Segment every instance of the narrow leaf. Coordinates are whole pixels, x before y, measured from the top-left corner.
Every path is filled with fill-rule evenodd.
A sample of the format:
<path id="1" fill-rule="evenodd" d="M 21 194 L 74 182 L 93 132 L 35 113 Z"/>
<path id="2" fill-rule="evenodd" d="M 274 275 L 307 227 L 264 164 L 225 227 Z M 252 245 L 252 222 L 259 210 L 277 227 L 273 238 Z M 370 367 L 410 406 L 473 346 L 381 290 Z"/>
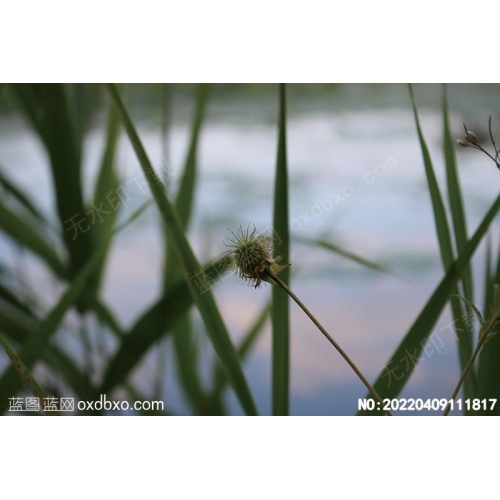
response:
<path id="1" fill-rule="evenodd" d="M 206 326 L 208 334 L 214 348 L 229 376 L 236 394 L 242 406 L 247 414 L 256 415 L 257 409 L 255 404 L 235 350 L 210 289 L 201 292 L 200 287 L 194 283 L 193 278 L 206 282 L 206 277 L 202 274 L 202 269 L 194 254 L 182 228 L 181 222 L 174 207 L 166 196 L 164 187 L 154 170 L 125 107 L 114 84 L 109 84 L 107 88 L 112 100 L 117 107 L 123 125 L 127 133 L 147 179 L 165 225 L 171 230 L 178 251 L 182 258 L 188 284 L 192 295 Z"/>
<path id="2" fill-rule="evenodd" d="M 429 151 L 422 132 L 420 124 L 412 87 L 410 84 L 409 87 L 417 130 L 423 157 L 426 174 L 431 198 L 442 263 L 446 272 L 454 258 L 451 237 L 445 209 L 434 171 Z M 452 297 L 450 302 L 459 340 L 458 347 L 462 371 L 469 361 L 473 351 L 472 340 L 472 333 L 468 325 L 463 319 L 464 315 L 462 305 L 456 297 Z M 471 370 L 464 384 L 465 397 L 471 398 L 475 397 L 476 387 L 474 370 Z"/>
<path id="3" fill-rule="evenodd" d="M 289 296 L 279 288 L 273 287 L 272 296 L 272 415 L 289 415 L 289 399 L 290 341 Z M 290 256 L 289 225 L 288 179 L 286 131 L 286 84 L 280 84 L 279 91 L 278 140 L 275 181 L 273 226 L 274 234 L 274 257 L 282 256 L 289 260 Z M 290 271 L 287 267 L 279 274 L 282 281 L 288 285 L 290 281 Z"/>
<path id="4" fill-rule="evenodd" d="M 478 397 L 487 399 L 492 398 L 500 399 L 500 384 L 497 383 L 500 379 L 500 335 L 496 335 L 486 342 L 480 354 L 478 370 Z M 494 304 L 494 285 L 500 285 L 500 250 L 498 250 L 496 261 L 496 268 L 492 274 L 488 273 L 485 283 L 485 301 L 484 313 L 487 318 L 492 314 L 492 308 Z M 481 412 L 488 415 L 500 415 L 500 409 L 497 405 L 491 410 Z"/>
<path id="5" fill-rule="evenodd" d="M 43 260 L 52 270 L 58 277 L 65 278 L 68 274 L 66 268 L 55 251 L 38 232 L 33 226 L 12 211 L 0 201 L 0 228 L 20 245 L 24 246 L 30 250 Z"/>
<path id="6" fill-rule="evenodd" d="M 46 225 L 47 221 L 39 209 L 32 203 L 27 195 L 18 187 L 3 174 L 2 170 L 6 170 L 4 168 L 0 168 L 0 185 L 14 198 L 39 222 Z"/>
<path id="7" fill-rule="evenodd" d="M 58 303 L 32 333 L 21 347 L 19 355 L 28 369 L 31 369 L 47 347 L 52 337 L 55 333 L 66 313 L 74 305 L 85 289 L 87 281 L 96 268 L 101 257 L 100 252 L 97 252 L 75 278 L 68 289 L 63 295 Z M 8 397 L 18 392 L 21 387 L 21 380 L 17 377 L 13 368 L 9 368 L 0 379 L 0 414 L 5 411 Z"/>
<path id="8" fill-rule="evenodd" d="M 452 138 L 450 129 L 449 118 L 446 84 L 443 84 L 443 119 L 444 129 L 443 133 L 445 160 L 449 201 L 454 229 L 456 245 L 458 252 L 462 251 L 468 241 L 466 221 L 456 163 L 455 152 L 455 142 Z M 473 302 L 473 288 L 471 266 L 469 265 L 465 270 L 463 275 L 464 295 L 469 301 Z"/>
<path id="9" fill-rule="evenodd" d="M 339 255 L 370 269 L 384 273 L 392 273 L 393 271 L 379 264 L 373 262 L 367 259 L 327 241 L 319 239 L 311 239 L 303 237 L 295 237 L 297 241 L 306 245 L 320 247 Z"/>
<path id="10" fill-rule="evenodd" d="M 429 151 L 422 132 L 420 124 L 416 105 L 411 84 L 409 87 L 411 97 L 415 121 L 424 163 L 432 203 L 436 229 L 438 237 L 442 261 L 446 271 L 454 260 L 449 227 L 445 208 L 434 171 Z"/>
<path id="11" fill-rule="evenodd" d="M 201 380 L 197 370 L 197 351 L 188 310 L 173 326 L 173 342 L 178 376 L 188 401 L 194 412 L 200 414 L 204 412 L 204 397 Z M 175 207 L 180 219 L 183 231 L 188 230 L 193 203 L 197 178 L 197 154 L 200 135 L 205 116 L 211 86 L 207 84 L 198 84 L 194 118 L 191 131 L 191 136 L 183 170 L 181 181 L 175 202 Z M 168 294 L 169 284 L 178 282 L 183 276 L 182 260 L 176 249 L 171 231 L 167 230 L 165 234 L 165 246 L 166 252 L 164 280 L 164 291 Z"/>

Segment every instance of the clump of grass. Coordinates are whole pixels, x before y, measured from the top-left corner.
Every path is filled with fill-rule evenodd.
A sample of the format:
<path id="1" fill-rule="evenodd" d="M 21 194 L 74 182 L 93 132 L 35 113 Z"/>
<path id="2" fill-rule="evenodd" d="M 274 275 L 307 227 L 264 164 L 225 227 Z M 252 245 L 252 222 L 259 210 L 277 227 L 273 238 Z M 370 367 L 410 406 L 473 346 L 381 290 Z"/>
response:
<path id="1" fill-rule="evenodd" d="M 249 227 L 245 232 L 240 225 L 236 233 L 231 231 L 233 236 L 228 254 L 236 274 L 257 289 L 265 281 L 277 286 L 289 295 L 305 313 L 352 368 L 377 402 L 384 406 L 382 399 L 364 376 L 356 365 L 304 304 L 277 275 L 291 264 L 282 265 L 278 264 L 282 259 L 282 255 L 272 259 L 272 238 L 258 232 L 256 228 L 249 232 Z M 391 417 L 391 412 L 387 409 L 385 413 Z"/>

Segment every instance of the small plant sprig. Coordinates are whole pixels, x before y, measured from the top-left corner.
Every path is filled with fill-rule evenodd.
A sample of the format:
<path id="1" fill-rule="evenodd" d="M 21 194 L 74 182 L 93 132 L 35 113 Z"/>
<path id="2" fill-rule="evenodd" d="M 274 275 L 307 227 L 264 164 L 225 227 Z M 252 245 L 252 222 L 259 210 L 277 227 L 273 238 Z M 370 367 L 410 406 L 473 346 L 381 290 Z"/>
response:
<path id="1" fill-rule="evenodd" d="M 466 302 L 469 307 L 473 310 L 479 321 L 481 326 L 477 344 L 475 349 L 459 380 L 450 400 L 442 416 L 446 416 L 449 414 L 451 407 L 451 402 L 454 401 L 458 394 L 463 383 L 474 363 L 485 342 L 489 340 L 499 333 L 499 330 L 494 328 L 500 323 L 500 287 L 496 283 L 494 286 L 494 293 L 490 319 L 487 321 L 477 307 L 469 301 L 459 295 L 459 297 Z"/>
<path id="2" fill-rule="evenodd" d="M 490 115 L 489 120 L 489 133 L 492 144 L 495 152 L 495 156 L 492 156 L 487 150 L 483 148 L 479 142 L 476 135 L 473 131 L 467 129 L 466 123 L 463 123 L 466 135 L 465 135 L 464 139 L 458 139 L 457 142 L 460 146 L 465 147 L 471 147 L 480 151 L 481 151 L 494 161 L 498 169 L 500 169 L 500 152 L 497 148 L 493 135 L 492 130 L 492 118 Z"/>
<path id="3" fill-rule="evenodd" d="M 250 232 L 250 224 L 245 231 L 241 226 L 235 232 L 230 230 L 233 236 L 230 240 L 229 248 L 228 253 L 233 268 L 236 274 L 247 282 L 249 286 L 260 287 L 263 281 L 270 283 L 284 290 L 297 304 L 305 313 L 346 361 L 361 380 L 375 400 L 379 402 L 382 408 L 384 407 L 383 400 L 354 363 L 340 346 L 325 329 L 308 309 L 292 291 L 278 276 L 279 272 L 287 268 L 290 264 L 283 265 L 279 264 L 283 257 L 279 256 L 274 259 L 271 257 L 273 248 L 271 238 L 258 232 L 255 226 Z M 392 416 L 390 410 L 384 410 L 387 415 Z"/>

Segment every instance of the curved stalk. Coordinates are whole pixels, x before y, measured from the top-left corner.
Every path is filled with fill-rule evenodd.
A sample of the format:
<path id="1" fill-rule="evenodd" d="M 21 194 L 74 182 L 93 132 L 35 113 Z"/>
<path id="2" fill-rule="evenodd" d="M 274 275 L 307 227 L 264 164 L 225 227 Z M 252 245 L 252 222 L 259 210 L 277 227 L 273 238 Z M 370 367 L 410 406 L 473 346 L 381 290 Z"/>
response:
<path id="1" fill-rule="evenodd" d="M 383 408 L 383 401 L 379 395 L 350 358 L 335 340 L 331 336 L 308 309 L 292 291 L 271 269 L 268 268 L 263 271 L 269 277 L 292 298 L 311 320 L 346 361 L 364 384 L 370 393 L 374 398 L 377 401 L 381 404 L 381 408 Z M 385 410 L 385 413 L 389 416 L 393 416 L 389 410 Z"/>

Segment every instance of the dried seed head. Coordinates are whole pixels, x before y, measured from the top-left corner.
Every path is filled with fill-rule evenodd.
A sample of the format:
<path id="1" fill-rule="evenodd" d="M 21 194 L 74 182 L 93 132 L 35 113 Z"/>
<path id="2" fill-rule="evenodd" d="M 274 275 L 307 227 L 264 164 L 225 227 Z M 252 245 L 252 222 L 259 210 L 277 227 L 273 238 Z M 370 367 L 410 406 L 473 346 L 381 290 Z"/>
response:
<path id="1" fill-rule="evenodd" d="M 469 145 L 470 144 L 466 141 L 461 139 L 457 139 L 457 144 L 463 147 L 468 147 Z"/>
<path id="2" fill-rule="evenodd" d="M 270 238 L 264 234 L 260 234 L 254 226 L 252 232 L 249 225 L 245 231 L 241 226 L 236 229 L 236 234 L 231 231 L 233 238 L 229 238 L 229 250 L 227 251 L 236 274 L 241 278 L 248 282 L 249 286 L 253 286 L 257 289 L 261 284 L 263 271 L 273 263 L 272 254 L 272 243 Z"/>

